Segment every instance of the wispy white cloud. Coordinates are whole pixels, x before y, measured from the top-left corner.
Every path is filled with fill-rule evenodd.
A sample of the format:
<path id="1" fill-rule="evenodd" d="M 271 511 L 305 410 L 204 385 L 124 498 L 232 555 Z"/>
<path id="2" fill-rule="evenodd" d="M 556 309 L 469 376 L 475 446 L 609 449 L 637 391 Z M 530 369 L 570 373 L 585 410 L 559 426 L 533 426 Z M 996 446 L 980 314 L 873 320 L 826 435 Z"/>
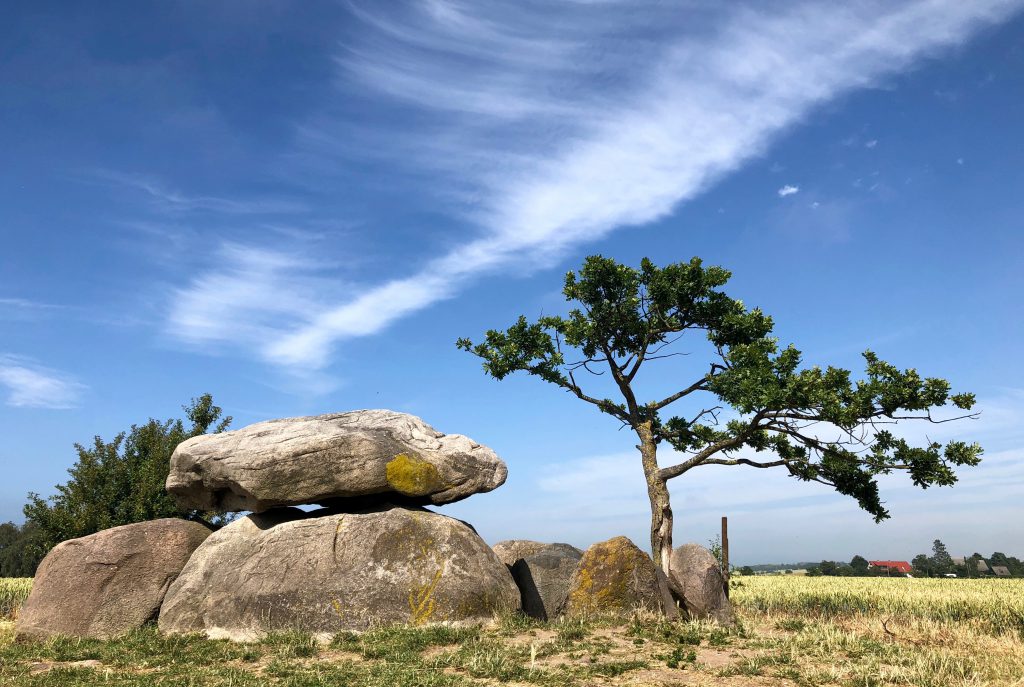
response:
<path id="1" fill-rule="evenodd" d="M 299 129 L 317 155 L 381 155 L 398 169 L 429 171 L 427 189 L 475 227 L 475 233 L 446 254 L 430 257 L 409 276 L 364 286 L 348 299 L 303 311 L 290 330 L 281 330 L 257 350 L 264 360 L 307 370 L 325 365 L 336 342 L 377 332 L 400 318 L 458 293 L 468 280 L 514 264 L 535 269 L 553 264 L 569 251 L 621 227 L 655 222 L 726 174 L 764 152 L 777 135 L 809 116 L 818 105 L 850 90 L 874 85 L 945 47 L 960 44 L 980 28 L 1002 20 L 1023 4 L 1018 0 L 919 0 L 899 4 L 862 0 L 842 7 L 801 1 L 783 9 L 738 5 L 602 2 L 551 4 L 422 0 L 397 4 L 353 3 L 353 12 L 361 23 L 338 57 L 344 99 L 376 93 L 383 103 L 415 114 L 417 126 L 361 125 L 355 138 L 352 120 L 327 115 Z"/>
<path id="2" fill-rule="evenodd" d="M 788 184 L 778 189 L 777 193 L 779 197 L 784 197 L 798 193 L 800 190 L 799 186 L 791 185 Z"/>
<path id="3" fill-rule="evenodd" d="M 63 309 L 63 306 L 17 297 L 0 297 L 0 319 L 15 320 L 33 320 L 46 317 Z"/>
<path id="4" fill-rule="evenodd" d="M 878 140 L 876 139 L 871 139 L 866 142 L 865 145 L 866 148 L 871 149 L 875 148 L 878 144 Z"/>
<path id="5" fill-rule="evenodd" d="M 25 310 L 51 310 L 60 308 L 60 306 L 42 302 L 21 298 L 16 298 L 0 297 L 0 308 L 7 308 Z"/>
<path id="6" fill-rule="evenodd" d="M 7 391 L 6 405 L 17 407 L 31 407 L 57 409 L 75 408 L 86 387 L 75 380 L 68 374 L 39 365 L 30 359 L 8 354 L 0 354 L 0 386 L 5 387 Z"/>
<path id="7" fill-rule="evenodd" d="M 127 173 L 110 170 L 94 170 L 88 175 L 90 179 L 94 179 L 138 192 L 148 201 L 152 209 L 168 214 L 207 212 L 231 215 L 252 215 L 289 214 L 303 212 L 308 209 L 305 205 L 296 201 L 277 199 L 251 199 L 247 200 L 207 195 L 192 195 L 171 188 L 153 176 L 135 173 Z"/>
<path id="8" fill-rule="evenodd" d="M 286 331 L 309 325 L 325 307 L 319 298 L 338 298 L 344 287 L 336 277 L 329 278 L 323 273 L 332 267 L 307 254 L 226 242 L 213 255 L 212 264 L 175 293 L 168 321 L 168 331 L 180 340 L 196 344 L 220 343 L 239 344 L 257 347 Z"/>

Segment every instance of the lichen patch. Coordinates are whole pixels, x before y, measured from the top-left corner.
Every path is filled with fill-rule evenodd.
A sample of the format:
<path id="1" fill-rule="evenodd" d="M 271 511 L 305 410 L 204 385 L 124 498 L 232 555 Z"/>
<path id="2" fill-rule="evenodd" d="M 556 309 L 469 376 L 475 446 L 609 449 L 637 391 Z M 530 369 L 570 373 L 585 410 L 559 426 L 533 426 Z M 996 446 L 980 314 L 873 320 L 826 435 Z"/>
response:
<path id="1" fill-rule="evenodd" d="M 444 489 L 444 485 L 437 468 L 431 463 L 412 453 L 400 453 L 386 464 L 386 478 L 389 485 L 398 492 L 407 496 L 425 496 Z"/>

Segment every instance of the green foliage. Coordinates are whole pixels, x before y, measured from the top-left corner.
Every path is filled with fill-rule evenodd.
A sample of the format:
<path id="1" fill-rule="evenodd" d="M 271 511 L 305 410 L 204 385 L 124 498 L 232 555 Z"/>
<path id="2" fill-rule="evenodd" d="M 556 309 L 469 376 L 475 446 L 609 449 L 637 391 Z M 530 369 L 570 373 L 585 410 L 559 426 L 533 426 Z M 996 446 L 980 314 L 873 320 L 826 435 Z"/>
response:
<path id="1" fill-rule="evenodd" d="M 829 576 L 850 577 L 867 575 L 866 571 L 862 574 L 849 565 L 842 564 L 834 561 L 823 560 L 817 565 L 812 567 L 807 570 L 807 575 L 814 577 L 819 576 Z"/>
<path id="2" fill-rule="evenodd" d="M 687 650 L 681 647 L 676 647 L 667 655 L 660 657 L 665 661 L 668 668 L 677 669 L 675 668 L 683 669 L 695 663 L 697 658 L 695 650 Z"/>
<path id="3" fill-rule="evenodd" d="M 724 554 L 720 535 L 715 535 L 712 539 L 708 540 L 708 545 L 707 547 L 709 551 L 716 560 L 718 562 L 719 568 L 724 570 Z"/>
<path id="4" fill-rule="evenodd" d="M 9 578 L 32 577 L 39 562 L 40 558 L 35 545 L 38 534 L 38 527 L 32 523 L 27 523 L 19 525 L 10 522 L 0 524 L 0 578 Z"/>
<path id="5" fill-rule="evenodd" d="M 183 406 L 188 424 L 180 418 L 163 421 L 152 419 L 141 425 L 134 425 L 107 443 L 96 435 L 91 446 L 75 445 L 79 460 L 68 470 L 71 480 L 56 487 L 57 493 L 46 500 L 30 492 L 29 502 L 24 508 L 27 524 L 35 529 L 32 545 L 36 554 L 44 554 L 61 541 L 87 535 L 111 527 L 165 517 L 203 519 L 206 514 L 195 511 L 180 511 L 165 490 L 171 454 L 177 445 L 187 439 L 210 431 L 221 432 L 230 424 L 231 417 L 221 419 L 222 409 L 214 404 L 210 395 L 206 394 Z"/>
<path id="6" fill-rule="evenodd" d="M 906 472 L 917 487 L 946 486 L 956 483 L 955 467 L 978 465 L 983 448 L 963 442 L 913 444 L 889 431 L 885 426 L 909 418 L 935 422 L 932 412 L 948 405 L 968 412 L 976 402 L 973 393 L 953 393 L 948 380 L 920 375 L 914 368 L 902 370 L 866 350 L 864 377 L 855 381 L 850 371 L 835 367 L 801 367 L 801 352 L 792 345 L 782 348 L 772 336 L 773 319 L 720 291 L 731 275 L 722 267 L 706 266 L 698 258 L 660 268 L 645 258 L 637 270 L 601 256 L 590 256 L 577 273 L 567 273 L 562 294 L 574 306 L 566 316 L 543 316 L 533 323 L 521 316 L 508 330 L 489 330 L 480 344 L 462 337 L 456 346 L 482 358 L 484 371 L 498 380 L 520 370 L 562 388 L 633 428 L 642 438 L 648 432 L 655 445 L 665 442 L 687 457 L 682 463 L 660 469 L 660 480 L 671 479 L 701 465 L 744 465 L 762 468 L 783 467 L 796 479 L 823 483 L 852 498 L 879 522 L 889 516 L 880 499 L 877 477 L 895 471 Z M 678 382 L 678 392 L 647 402 L 637 398 L 633 382 L 644 363 L 665 357 L 663 350 L 683 337 L 703 334 L 711 352 L 705 374 Z M 576 378 L 581 371 L 609 373 L 622 398 L 615 399 L 589 395 Z M 662 417 L 663 408 L 692 395 L 707 399 L 695 415 Z M 718 410 L 729 407 L 739 416 L 720 422 Z"/>
<path id="7" fill-rule="evenodd" d="M 953 561 L 945 546 L 940 540 L 936 539 L 933 543 L 933 554 L 930 560 L 933 574 L 944 574 L 952 572 L 954 567 Z"/>
<path id="8" fill-rule="evenodd" d="M 931 576 L 932 572 L 933 572 L 931 559 L 926 554 L 919 554 L 912 559 L 911 564 L 915 573 L 919 576 Z"/>

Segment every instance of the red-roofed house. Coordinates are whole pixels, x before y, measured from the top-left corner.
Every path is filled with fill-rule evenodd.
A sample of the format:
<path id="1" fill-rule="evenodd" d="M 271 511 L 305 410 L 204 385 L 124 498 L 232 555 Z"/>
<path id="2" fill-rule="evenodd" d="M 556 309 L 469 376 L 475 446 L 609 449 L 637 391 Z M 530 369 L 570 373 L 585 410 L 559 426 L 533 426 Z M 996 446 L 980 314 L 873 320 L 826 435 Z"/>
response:
<path id="1" fill-rule="evenodd" d="M 869 561 L 869 568 L 874 568 L 879 570 L 888 574 L 897 574 L 908 575 L 912 573 L 913 569 L 910 563 L 905 561 Z"/>

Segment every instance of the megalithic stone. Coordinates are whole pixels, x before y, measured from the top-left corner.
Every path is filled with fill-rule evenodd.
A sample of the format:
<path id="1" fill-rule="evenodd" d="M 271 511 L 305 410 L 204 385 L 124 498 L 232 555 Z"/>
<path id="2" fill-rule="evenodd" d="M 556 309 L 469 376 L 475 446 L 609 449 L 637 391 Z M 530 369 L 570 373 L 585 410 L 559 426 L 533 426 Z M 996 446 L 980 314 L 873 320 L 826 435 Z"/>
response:
<path id="1" fill-rule="evenodd" d="M 311 504 L 336 505 L 341 499 L 361 499 L 365 506 L 384 501 L 415 505 L 446 504 L 492 490 L 504 483 L 508 472 L 504 462 L 490 449 L 462 435 L 440 433 L 416 416 L 387 410 L 362 410 L 349 412 L 260 422 L 238 430 L 194 437 L 181 443 L 173 453 L 166 488 L 180 508 L 217 511 L 263 511 L 275 507 Z"/>

